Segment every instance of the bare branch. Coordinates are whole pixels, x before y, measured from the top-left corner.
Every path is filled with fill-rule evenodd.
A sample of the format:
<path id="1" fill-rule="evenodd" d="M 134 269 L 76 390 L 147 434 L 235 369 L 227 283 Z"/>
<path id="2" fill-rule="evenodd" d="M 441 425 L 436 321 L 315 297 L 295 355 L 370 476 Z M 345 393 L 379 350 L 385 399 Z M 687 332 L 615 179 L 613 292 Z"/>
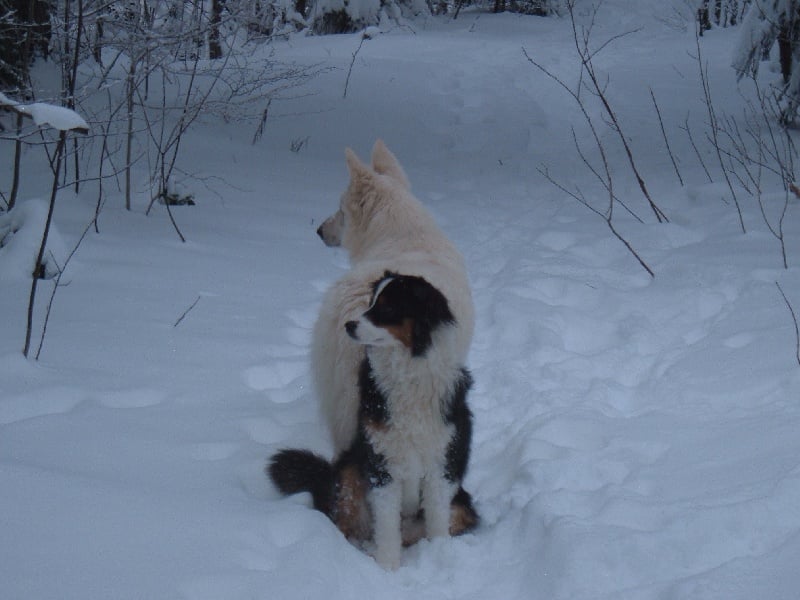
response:
<path id="1" fill-rule="evenodd" d="M 670 146 L 661 114 L 653 89 L 649 89 L 658 118 L 660 127 L 665 144 L 667 150 L 677 176 L 682 187 L 684 182 L 680 173 L 677 163 Z"/>
<path id="2" fill-rule="evenodd" d="M 65 260 L 63 265 L 57 265 L 57 272 L 48 302 L 41 334 L 35 358 L 38 361 L 40 357 L 46 335 L 52 309 L 56 293 L 61 285 L 61 279 L 65 271 L 71 260 L 84 240 L 89 231 L 95 224 L 97 217 L 97 212 L 90 222 L 85 227 L 77 242 Z M 52 257 L 54 262 L 56 258 Z"/>
<path id="3" fill-rule="evenodd" d="M 199 294 L 196 299 L 181 315 L 176 321 L 173 326 L 173 328 L 177 328 L 178 326 L 184 319 L 188 314 L 198 303 L 201 298 Z"/>
<path id="4" fill-rule="evenodd" d="M 355 51 L 352 55 L 352 59 L 349 67 L 345 83 L 343 94 L 343 98 L 346 98 L 349 82 L 356 59 L 359 52 L 364 44 L 365 40 L 370 39 L 366 34 L 362 34 L 359 44 Z"/>
<path id="5" fill-rule="evenodd" d="M 612 128 L 617 134 L 625 151 L 630 167 L 642 192 L 659 222 L 670 222 L 666 215 L 653 200 L 648 190 L 645 182 L 639 171 L 628 141 L 622 130 L 620 123 L 605 94 L 605 89 L 607 82 L 601 85 L 592 61 L 593 54 L 589 49 L 588 44 L 591 30 L 595 20 L 600 3 L 594 6 L 592 17 L 589 27 L 582 29 L 582 36 L 583 44 L 580 44 L 574 10 L 574 0 L 568 0 L 567 7 L 571 21 L 576 50 L 581 60 L 583 68 L 588 76 L 595 94 L 603 106 L 606 115 L 611 122 Z M 627 34 L 622 34 L 612 39 L 617 39 Z"/>
<path id="6" fill-rule="evenodd" d="M 733 200 L 736 207 L 742 233 L 747 233 L 741 208 L 735 191 L 722 158 L 722 151 L 718 137 L 719 126 L 716 113 L 713 106 L 706 68 L 703 63 L 699 39 L 699 34 L 696 30 L 695 37 L 697 52 L 697 60 L 701 79 L 701 83 L 705 102 L 709 118 L 709 123 L 712 139 L 712 144 L 716 152 L 719 163 Z"/>

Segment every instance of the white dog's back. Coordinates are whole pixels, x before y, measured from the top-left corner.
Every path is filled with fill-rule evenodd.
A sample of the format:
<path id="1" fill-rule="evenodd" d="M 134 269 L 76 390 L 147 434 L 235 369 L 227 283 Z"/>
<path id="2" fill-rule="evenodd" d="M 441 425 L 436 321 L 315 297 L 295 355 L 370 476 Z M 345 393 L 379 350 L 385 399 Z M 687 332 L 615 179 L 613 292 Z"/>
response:
<path id="1" fill-rule="evenodd" d="M 433 283 L 447 299 L 455 318 L 458 334 L 453 337 L 453 348 L 449 349 L 458 362 L 465 363 L 474 328 L 474 309 L 465 264 L 462 256 L 438 226 L 432 216 L 412 194 L 404 170 L 382 142 L 378 141 L 373 150 L 371 167 L 363 164 L 350 149 L 345 153 L 351 181 L 342 196 L 340 208 L 318 231 L 328 245 L 340 244 L 349 251 L 352 268 L 327 291 L 313 332 L 311 355 L 313 378 L 323 415 L 329 427 L 336 455 L 349 446 L 356 429 L 358 405 L 358 370 L 365 350 L 347 337 L 343 324 L 359 317 L 366 310 L 373 291 L 371 286 L 386 270 L 422 277 Z"/>

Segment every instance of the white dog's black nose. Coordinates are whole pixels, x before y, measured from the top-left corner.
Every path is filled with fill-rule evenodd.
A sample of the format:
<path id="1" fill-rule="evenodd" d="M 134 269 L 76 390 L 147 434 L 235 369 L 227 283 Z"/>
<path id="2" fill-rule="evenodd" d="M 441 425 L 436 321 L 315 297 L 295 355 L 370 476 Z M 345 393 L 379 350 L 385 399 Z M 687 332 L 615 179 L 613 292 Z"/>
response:
<path id="1" fill-rule="evenodd" d="M 353 339 L 357 339 L 356 330 L 358 325 L 357 321 L 349 321 L 345 323 L 345 329 L 348 335 Z"/>
<path id="2" fill-rule="evenodd" d="M 323 227 L 321 224 L 320 226 L 316 231 L 317 235 L 322 239 L 324 240 L 323 236 L 322 227 Z"/>

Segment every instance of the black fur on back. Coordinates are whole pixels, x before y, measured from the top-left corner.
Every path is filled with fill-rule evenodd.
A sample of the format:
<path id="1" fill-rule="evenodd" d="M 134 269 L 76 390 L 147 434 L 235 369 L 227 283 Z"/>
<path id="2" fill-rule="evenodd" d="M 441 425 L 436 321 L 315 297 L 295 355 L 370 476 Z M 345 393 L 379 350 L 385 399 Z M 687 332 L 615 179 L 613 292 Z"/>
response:
<path id="1" fill-rule="evenodd" d="M 284 449 L 275 454 L 268 465 L 266 471 L 276 486 L 283 494 L 288 495 L 303 492 L 310 492 L 313 499 L 314 508 L 330 516 L 334 507 L 334 500 L 335 472 L 330 462 L 308 450 Z"/>

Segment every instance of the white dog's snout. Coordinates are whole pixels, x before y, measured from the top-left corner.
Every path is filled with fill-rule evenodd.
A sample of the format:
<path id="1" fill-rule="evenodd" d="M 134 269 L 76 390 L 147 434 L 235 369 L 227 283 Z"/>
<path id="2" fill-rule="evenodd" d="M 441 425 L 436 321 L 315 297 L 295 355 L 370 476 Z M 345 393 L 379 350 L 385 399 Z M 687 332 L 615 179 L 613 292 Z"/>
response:
<path id="1" fill-rule="evenodd" d="M 317 233 L 327 247 L 337 247 L 341 245 L 344 226 L 344 216 L 341 209 L 334 214 L 326 219 L 317 230 Z"/>

